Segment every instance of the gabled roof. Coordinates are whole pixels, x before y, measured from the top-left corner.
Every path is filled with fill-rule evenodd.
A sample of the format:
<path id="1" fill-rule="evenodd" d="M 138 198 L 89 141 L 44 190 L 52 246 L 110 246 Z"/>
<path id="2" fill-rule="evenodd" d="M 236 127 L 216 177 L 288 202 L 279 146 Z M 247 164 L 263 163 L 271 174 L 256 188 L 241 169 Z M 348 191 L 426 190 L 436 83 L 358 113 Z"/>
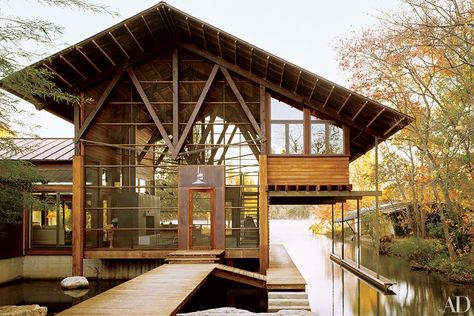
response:
<path id="1" fill-rule="evenodd" d="M 177 45 L 193 52 L 264 86 L 271 91 L 273 96 L 297 107 L 305 106 L 311 108 L 317 116 L 339 122 L 350 127 L 351 161 L 374 147 L 374 137 L 378 137 L 380 141 L 389 137 L 413 121 L 410 117 L 347 89 L 225 32 L 163 2 L 156 5 L 103 31 L 77 44 L 63 50 L 31 66 L 47 68 L 55 74 L 57 86 L 67 91 L 76 92 L 110 76 L 118 70 L 140 61 L 170 46 Z M 72 106 L 55 103 L 51 100 L 32 100 L 38 108 L 47 110 L 70 121 L 74 120 Z M 21 97 L 21 94 L 4 85 L 1 87 Z"/>
<path id="2" fill-rule="evenodd" d="M 71 161 L 74 154 L 74 144 L 73 139 L 69 138 L 9 138 L 5 140 L 11 141 L 13 145 L 19 149 L 19 151 L 14 151 L 10 149 L 0 149 L 0 159 L 17 160 L 23 160 L 33 162 L 40 162 L 52 161 L 56 162 L 61 161 Z"/>

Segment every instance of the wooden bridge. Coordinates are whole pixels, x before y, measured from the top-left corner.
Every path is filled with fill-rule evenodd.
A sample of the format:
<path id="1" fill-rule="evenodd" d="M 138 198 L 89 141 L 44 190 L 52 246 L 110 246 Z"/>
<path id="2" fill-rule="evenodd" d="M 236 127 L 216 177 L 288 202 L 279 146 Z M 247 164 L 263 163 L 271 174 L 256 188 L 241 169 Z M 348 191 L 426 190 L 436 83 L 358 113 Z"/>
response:
<path id="1" fill-rule="evenodd" d="M 306 283 L 282 245 L 272 245 L 270 251 L 270 267 L 267 272 L 267 276 L 257 273 L 208 261 L 205 257 L 215 258 L 221 255 L 223 251 L 212 251 L 208 253 L 196 251 L 187 253 L 189 258 L 185 259 L 186 251 L 181 251 L 173 253 L 168 261 L 174 264 L 165 264 L 76 305 L 58 314 L 63 316 L 72 315 L 130 315 L 134 314 L 147 315 L 175 315 L 181 308 L 211 275 L 221 278 L 269 290 L 304 291 Z"/>

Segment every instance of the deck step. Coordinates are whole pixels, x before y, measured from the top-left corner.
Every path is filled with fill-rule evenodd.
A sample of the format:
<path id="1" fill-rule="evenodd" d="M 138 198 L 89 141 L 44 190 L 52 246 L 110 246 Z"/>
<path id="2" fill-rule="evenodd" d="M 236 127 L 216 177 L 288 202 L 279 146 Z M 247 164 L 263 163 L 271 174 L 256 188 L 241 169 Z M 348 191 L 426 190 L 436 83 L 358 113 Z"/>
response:
<path id="1" fill-rule="evenodd" d="M 168 263 L 173 264 L 197 263 L 218 263 L 220 262 L 220 258 L 208 257 L 169 257 L 165 259 Z"/>
<path id="2" fill-rule="evenodd" d="M 280 292 L 268 292 L 268 299 L 304 299 L 308 300 L 308 295 L 307 293 L 302 291 L 300 292 L 282 292 L 278 291 Z"/>
<path id="3" fill-rule="evenodd" d="M 216 263 L 220 263 L 224 250 L 180 250 L 169 253 L 165 261 L 171 264 L 191 264 L 196 263 L 200 264 L 205 263 L 210 263 L 214 264 Z"/>
<path id="4" fill-rule="evenodd" d="M 275 312 L 281 310 L 304 310 L 311 311 L 307 293 L 303 291 L 269 291 L 268 294 L 268 312 Z"/>

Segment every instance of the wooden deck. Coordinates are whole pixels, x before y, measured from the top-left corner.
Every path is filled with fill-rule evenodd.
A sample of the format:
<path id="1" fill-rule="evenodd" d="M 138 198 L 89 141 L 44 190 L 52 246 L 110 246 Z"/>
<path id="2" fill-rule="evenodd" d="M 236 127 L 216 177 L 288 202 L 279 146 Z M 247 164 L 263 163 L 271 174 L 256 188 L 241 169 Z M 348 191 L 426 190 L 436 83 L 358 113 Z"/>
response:
<path id="1" fill-rule="evenodd" d="M 295 265 L 288 254 L 284 246 L 280 244 L 272 244 L 270 247 L 270 258 L 269 267 L 267 270 L 267 290 L 294 290 L 303 291 L 305 290 L 306 282 L 296 266 Z"/>
<path id="2" fill-rule="evenodd" d="M 70 308 L 57 315 L 167 315 L 174 315 L 186 302 L 191 296 L 204 282 L 217 266 L 216 264 L 167 264 L 159 267 L 111 289 Z"/>

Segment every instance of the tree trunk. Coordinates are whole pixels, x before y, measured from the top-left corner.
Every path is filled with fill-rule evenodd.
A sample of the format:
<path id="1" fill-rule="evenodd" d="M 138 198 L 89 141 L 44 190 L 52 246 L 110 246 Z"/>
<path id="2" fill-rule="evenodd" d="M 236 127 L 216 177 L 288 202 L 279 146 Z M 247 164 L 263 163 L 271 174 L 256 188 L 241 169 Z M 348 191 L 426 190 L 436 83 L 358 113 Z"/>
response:
<path id="1" fill-rule="evenodd" d="M 442 224 L 445 240 L 448 250 L 449 256 L 451 260 L 455 260 L 457 257 L 450 239 L 449 230 L 446 220 L 446 219 L 443 207 L 441 204 L 438 192 L 436 187 L 435 182 L 432 182 L 432 188 L 437 204 L 438 211 L 440 216 L 440 220 Z"/>

